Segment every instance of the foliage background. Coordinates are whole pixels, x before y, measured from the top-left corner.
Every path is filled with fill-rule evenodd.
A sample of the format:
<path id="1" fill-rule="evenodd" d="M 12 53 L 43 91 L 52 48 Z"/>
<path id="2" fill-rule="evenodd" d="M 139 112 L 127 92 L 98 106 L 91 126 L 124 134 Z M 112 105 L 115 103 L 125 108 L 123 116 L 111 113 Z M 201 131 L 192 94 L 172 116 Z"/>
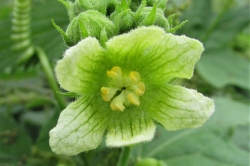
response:
<path id="1" fill-rule="evenodd" d="M 167 16 L 174 13 L 179 14 L 174 23 L 184 20 L 190 20 L 183 28 L 177 31 L 179 35 L 183 34 L 198 39 L 203 42 L 206 49 L 196 67 L 194 77 L 190 80 L 177 80 L 176 82 L 190 88 L 197 90 L 205 95 L 213 98 L 216 105 L 216 111 L 203 127 L 196 129 L 170 132 L 158 126 L 155 139 L 148 143 L 144 143 L 134 146 L 130 159 L 130 166 L 141 159 L 150 157 L 162 160 L 169 166 L 245 166 L 249 165 L 249 152 L 250 148 L 249 141 L 250 134 L 249 123 L 250 75 L 249 71 L 250 49 L 250 5 L 248 0 L 169 0 L 166 12 Z M 48 144 L 48 131 L 56 124 L 60 110 L 36 54 L 21 64 L 16 63 L 20 54 L 11 50 L 14 41 L 10 40 L 11 30 L 11 23 L 13 4 L 13 0 L 0 0 L 0 7 L 0 166 L 18 165 L 22 166 L 45 165 L 98 165 L 102 166 L 109 165 L 115 165 L 121 149 L 106 149 L 104 141 L 98 149 L 72 157 L 62 156 L 52 153 Z M 69 22 L 66 10 L 62 4 L 55 0 L 33 0 L 31 11 L 31 39 L 34 44 L 44 49 L 53 67 L 66 48 L 60 36 L 51 23 L 52 18 L 64 30 Z M 67 98 L 67 101 L 72 101 L 72 98 Z"/>

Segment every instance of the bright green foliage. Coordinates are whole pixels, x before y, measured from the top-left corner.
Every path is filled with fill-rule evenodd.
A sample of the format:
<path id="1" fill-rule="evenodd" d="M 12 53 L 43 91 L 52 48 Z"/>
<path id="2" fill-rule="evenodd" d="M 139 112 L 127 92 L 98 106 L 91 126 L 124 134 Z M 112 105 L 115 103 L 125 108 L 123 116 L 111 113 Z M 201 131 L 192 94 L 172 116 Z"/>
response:
<path id="1" fill-rule="evenodd" d="M 214 110 L 214 105 L 212 100 L 193 90 L 169 84 L 173 78 L 191 78 L 193 74 L 194 66 L 200 57 L 203 50 L 203 46 L 199 41 L 182 36 L 175 36 L 171 34 L 166 34 L 162 28 L 153 26 L 151 27 L 141 27 L 126 34 L 115 36 L 107 42 L 105 49 L 100 46 L 97 39 L 89 37 L 81 41 L 76 45 L 67 50 L 62 60 L 59 60 L 56 66 L 56 72 L 57 78 L 61 87 L 68 91 L 76 93 L 80 95 L 75 102 L 71 103 L 60 115 L 57 126 L 50 131 L 50 146 L 55 153 L 70 155 L 75 155 L 83 151 L 94 149 L 100 144 L 104 132 L 107 131 L 107 135 L 106 144 L 111 147 L 116 147 L 129 145 L 145 141 L 150 141 L 154 136 L 155 129 L 154 120 L 163 125 L 168 130 L 178 130 L 184 128 L 193 128 L 201 126 L 211 115 Z M 137 94 L 142 94 L 139 99 L 132 94 L 138 92 L 129 90 L 133 79 L 136 84 L 142 81 L 145 86 L 143 92 Z M 121 88 L 116 97 L 106 98 L 102 96 L 103 91 L 109 93 L 113 93 L 111 88 L 103 90 L 103 87 L 113 87 Z M 127 107 L 120 109 L 113 109 L 112 102 L 115 104 L 123 103 Z M 118 97 L 124 92 L 124 100 Z M 126 76 L 131 76 L 131 80 Z M 128 91 L 127 96 L 125 91 Z"/>

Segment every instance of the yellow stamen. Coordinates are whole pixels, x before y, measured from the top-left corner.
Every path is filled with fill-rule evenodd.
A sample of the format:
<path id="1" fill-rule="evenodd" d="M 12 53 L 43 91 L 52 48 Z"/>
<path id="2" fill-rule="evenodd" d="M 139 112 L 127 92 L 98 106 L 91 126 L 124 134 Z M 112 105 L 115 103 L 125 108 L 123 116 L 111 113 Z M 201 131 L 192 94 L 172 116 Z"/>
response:
<path id="1" fill-rule="evenodd" d="M 145 86 L 143 82 L 139 82 L 137 83 L 132 85 L 128 87 L 127 86 L 127 90 L 129 90 L 136 93 L 137 95 L 142 96 L 144 94 L 145 90 Z"/>
<path id="2" fill-rule="evenodd" d="M 135 71 L 131 71 L 129 75 L 129 76 L 135 83 L 139 81 L 140 79 L 140 74 L 139 73 Z"/>
<path id="3" fill-rule="evenodd" d="M 133 93 L 129 93 L 128 96 L 129 101 L 133 104 L 138 106 L 139 104 L 140 106 L 139 96 L 137 96 L 137 95 Z"/>
<path id="4" fill-rule="evenodd" d="M 107 102 L 111 100 L 116 93 L 116 90 L 117 92 L 118 88 L 113 88 L 115 87 L 110 88 L 106 87 L 102 87 L 101 90 L 101 95 L 104 101 L 108 101 Z"/>
<path id="5" fill-rule="evenodd" d="M 120 94 L 111 101 L 110 106 L 111 110 L 118 111 L 124 111 L 125 107 L 123 104 L 125 101 L 124 93 L 123 92 Z"/>
<path id="6" fill-rule="evenodd" d="M 102 87 L 101 90 L 102 93 L 106 95 L 107 94 L 109 94 L 108 88 L 106 87 Z"/>
<path id="7" fill-rule="evenodd" d="M 116 67 L 114 67 L 109 71 L 107 71 L 107 75 L 112 78 L 114 78 L 118 76 L 121 76 L 122 75 L 122 71 L 120 67 L 114 66 Z"/>
<path id="8" fill-rule="evenodd" d="M 138 89 L 134 92 L 137 92 L 135 93 L 141 96 L 144 94 L 145 90 L 145 84 L 143 82 L 139 82 L 137 85 Z"/>
<path id="9" fill-rule="evenodd" d="M 110 106 L 111 110 L 116 111 L 124 111 L 126 106 L 134 105 L 136 106 L 140 105 L 139 96 L 143 95 L 145 91 L 145 84 L 142 82 L 140 82 L 140 75 L 139 73 L 135 71 L 131 71 L 128 75 L 122 73 L 122 71 L 120 67 L 116 66 L 109 70 L 107 72 L 107 76 L 111 78 L 109 83 L 110 87 L 103 87 L 99 90 L 101 90 L 101 95 L 104 101 L 109 102 L 110 102 Z"/>

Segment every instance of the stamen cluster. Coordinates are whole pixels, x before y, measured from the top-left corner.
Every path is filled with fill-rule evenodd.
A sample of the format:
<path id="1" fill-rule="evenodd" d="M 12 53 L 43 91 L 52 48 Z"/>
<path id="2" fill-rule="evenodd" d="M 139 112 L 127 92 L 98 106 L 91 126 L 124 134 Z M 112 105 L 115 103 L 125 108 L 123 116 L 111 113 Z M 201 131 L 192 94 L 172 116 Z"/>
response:
<path id="1" fill-rule="evenodd" d="M 132 104 L 137 106 L 140 105 L 139 96 L 143 95 L 145 91 L 145 86 L 143 82 L 140 82 L 140 75 L 139 73 L 135 71 L 131 71 L 128 75 L 123 74 L 121 68 L 116 66 L 109 71 L 107 71 L 107 75 L 111 78 L 109 87 L 102 87 L 101 89 L 101 93 L 103 100 L 107 102 L 111 101 L 110 106 L 111 110 L 120 111 L 124 111 L 126 105 L 127 106 L 128 106 Z"/>

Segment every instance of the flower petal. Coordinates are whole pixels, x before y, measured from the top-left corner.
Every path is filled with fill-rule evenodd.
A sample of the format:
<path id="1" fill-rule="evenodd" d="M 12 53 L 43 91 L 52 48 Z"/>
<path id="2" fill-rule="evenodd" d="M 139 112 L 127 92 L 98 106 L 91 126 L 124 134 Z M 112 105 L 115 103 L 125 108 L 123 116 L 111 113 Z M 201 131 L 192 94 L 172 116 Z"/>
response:
<path id="1" fill-rule="evenodd" d="M 111 125 L 107 134 L 106 145 L 112 147 L 117 147 L 129 145 L 137 143 L 146 141 L 150 141 L 154 136 L 155 131 L 155 127 L 154 123 L 150 118 L 146 116 L 145 112 L 139 109 L 130 109 L 128 108 L 123 112 L 113 112 L 117 114 L 117 116 L 111 121 Z M 136 108 L 132 106 L 131 106 L 131 108 Z"/>
<path id="2" fill-rule="evenodd" d="M 110 66 L 117 66 L 121 67 L 124 72 L 136 71 L 140 73 L 141 75 L 140 71 L 136 70 L 140 67 L 145 52 L 150 48 L 153 47 L 155 43 L 159 40 L 164 33 L 165 33 L 163 29 L 156 27 L 140 27 L 128 33 L 116 36 L 111 39 L 106 43 L 107 47 L 105 51 L 105 61 L 109 62 Z"/>
<path id="3" fill-rule="evenodd" d="M 89 37 L 81 41 L 76 45 L 72 47 L 69 48 L 65 53 L 63 59 L 59 60 L 57 64 L 55 69 L 57 78 L 59 83 L 65 90 L 77 93 L 83 93 L 86 88 L 87 85 L 91 84 L 89 81 L 89 76 L 90 78 L 92 73 L 91 71 L 93 63 L 93 60 L 92 60 L 95 56 L 100 54 L 101 48 L 96 38 Z M 92 86 L 87 86 L 90 87 Z"/>
<path id="4" fill-rule="evenodd" d="M 161 28 L 151 26 L 153 27 L 140 27 L 135 29 L 128 33 L 117 36 L 116 36 L 111 39 L 106 43 L 107 47 L 107 49 L 111 50 L 114 54 L 119 55 L 120 58 L 126 58 L 121 56 L 137 56 L 138 51 L 142 52 L 144 51 L 153 45 L 161 39 L 161 36 L 166 32 Z"/>
<path id="5" fill-rule="evenodd" d="M 50 131 L 50 145 L 53 151 L 58 154 L 75 155 L 83 151 L 87 151 L 96 148 L 100 143 L 102 139 L 103 134 L 107 126 L 107 122 L 105 117 L 100 116 L 100 114 L 92 109 L 92 105 L 90 103 L 91 98 L 81 97 L 76 101 L 70 104 L 60 115 L 57 126 Z"/>
<path id="6" fill-rule="evenodd" d="M 183 36 L 176 36 L 165 32 L 162 28 L 154 26 L 148 27 L 141 27 L 137 28 L 126 34 L 116 36 L 111 39 L 107 42 L 107 57 L 112 65 L 117 65 L 124 69 L 133 70 L 139 72 L 142 78 L 148 78 L 148 80 L 161 80 L 165 82 L 175 77 L 184 78 L 191 78 L 193 74 L 194 65 L 199 59 L 201 54 L 204 49 L 202 44 L 197 40 L 193 39 Z"/>
<path id="7" fill-rule="evenodd" d="M 158 94 L 157 100 L 154 105 L 149 105 L 149 113 L 151 117 L 160 123 L 168 130 L 176 130 L 184 128 L 193 128 L 201 126 L 212 114 L 214 111 L 214 104 L 212 100 L 193 90 L 178 86 L 171 86 L 169 85 L 164 88 L 158 89 L 153 92 Z"/>
<path id="8" fill-rule="evenodd" d="M 202 44 L 197 40 L 189 38 L 185 36 L 178 36 L 170 34 L 164 34 L 158 41 L 152 49 L 148 50 L 147 54 L 144 59 L 142 65 L 141 70 L 149 71 L 143 74 L 152 75 L 150 79 L 157 80 L 161 79 L 163 80 L 167 79 L 167 80 L 178 77 L 179 78 L 191 78 L 193 74 L 195 64 L 196 64 L 200 57 L 204 49 Z"/>

